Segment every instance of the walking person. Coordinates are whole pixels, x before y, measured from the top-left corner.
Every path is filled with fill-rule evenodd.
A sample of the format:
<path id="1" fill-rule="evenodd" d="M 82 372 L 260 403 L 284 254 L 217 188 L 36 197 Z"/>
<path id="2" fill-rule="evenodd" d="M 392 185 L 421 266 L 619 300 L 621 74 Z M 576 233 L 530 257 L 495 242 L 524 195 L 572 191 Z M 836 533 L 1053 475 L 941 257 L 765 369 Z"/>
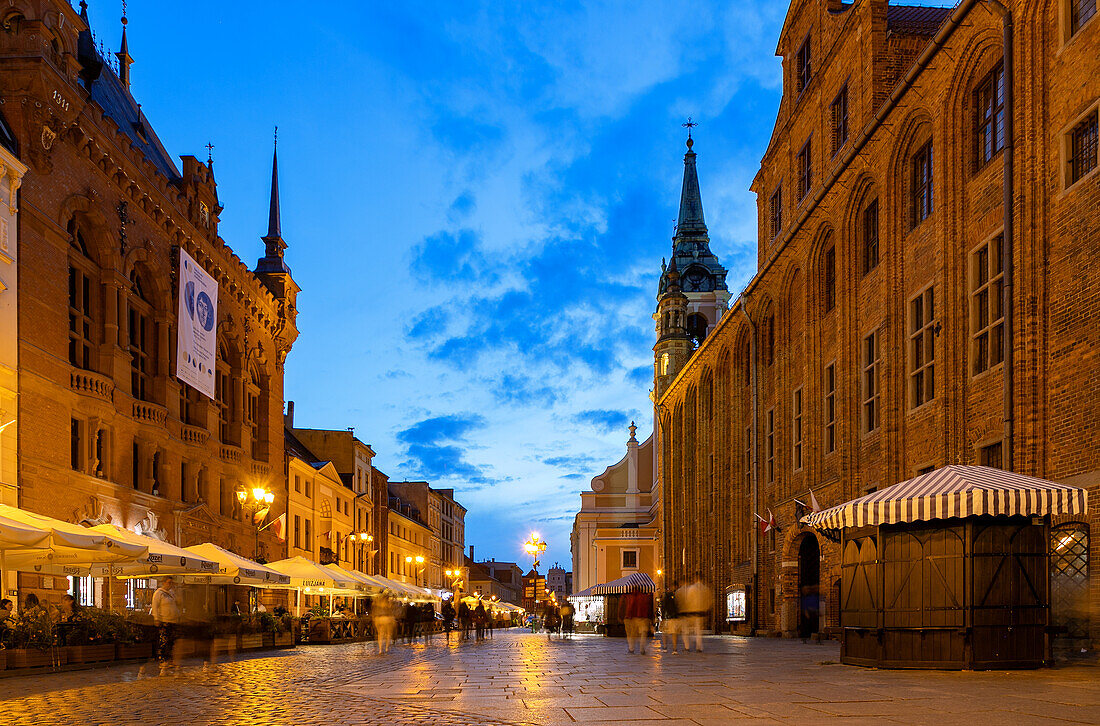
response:
<path id="1" fill-rule="evenodd" d="M 158 656 L 161 663 L 166 663 L 172 655 L 177 634 L 177 629 L 181 619 L 181 613 L 175 590 L 174 577 L 169 576 L 164 579 L 152 597 L 151 612 L 154 622 L 158 629 Z"/>
<path id="2" fill-rule="evenodd" d="M 559 607 L 552 602 L 548 602 L 545 607 L 543 616 L 544 622 L 544 626 L 547 632 L 547 640 L 550 641 L 553 633 L 558 631 L 560 627 Z"/>
<path id="3" fill-rule="evenodd" d="M 712 600 L 711 590 L 702 580 L 701 573 L 696 573 L 692 582 L 682 587 L 677 590 L 677 603 L 681 620 L 680 627 L 683 637 L 684 651 L 691 651 L 690 641 L 694 635 L 695 647 L 697 652 L 702 652 L 703 647 L 702 634 L 704 620 L 711 608 Z"/>
<path id="4" fill-rule="evenodd" d="M 483 601 L 479 601 L 473 614 L 476 630 L 476 641 L 484 640 L 486 623 L 488 616 Z"/>
<path id="5" fill-rule="evenodd" d="M 443 628 L 445 632 L 448 644 L 450 641 L 450 635 L 453 628 L 453 621 L 455 617 L 454 607 L 449 599 L 443 603 L 441 610 L 441 614 L 443 618 Z"/>
<path id="6" fill-rule="evenodd" d="M 671 588 L 667 589 L 662 595 L 660 603 L 660 609 L 661 621 L 660 625 L 662 649 L 667 652 L 671 649 L 672 654 L 678 653 L 677 644 L 677 639 L 679 631 L 679 614 L 676 596 L 676 589 L 679 583 L 674 581 Z"/>
<path id="7" fill-rule="evenodd" d="M 470 624 L 472 613 L 467 603 L 464 600 L 460 602 L 458 610 L 458 617 L 459 623 L 462 633 L 461 639 L 465 641 L 469 639 Z"/>
<path id="8" fill-rule="evenodd" d="M 641 654 L 645 654 L 645 643 L 648 636 L 653 618 L 653 598 L 651 593 L 643 592 L 640 585 L 634 585 L 631 590 L 620 599 L 620 615 L 625 625 L 628 649 L 628 653 L 634 654 L 636 644 Z"/>
<path id="9" fill-rule="evenodd" d="M 561 623 L 561 636 L 563 639 L 572 637 L 574 625 L 574 609 L 570 601 L 564 601 L 559 610 L 559 614 Z"/>
<path id="10" fill-rule="evenodd" d="M 377 639 L 377 651 L 379 655 L 384 655 L 391 649 L 395 626 L 394 603 L 388 592 L 384 592 L 373 600 L 371 611 Z"/>

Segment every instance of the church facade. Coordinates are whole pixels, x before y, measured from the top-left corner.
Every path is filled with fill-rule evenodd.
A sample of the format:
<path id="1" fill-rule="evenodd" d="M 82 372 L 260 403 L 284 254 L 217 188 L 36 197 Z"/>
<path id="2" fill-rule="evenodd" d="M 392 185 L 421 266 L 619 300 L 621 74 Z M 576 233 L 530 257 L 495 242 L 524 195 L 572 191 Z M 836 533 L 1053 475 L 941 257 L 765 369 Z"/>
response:
<path id="1" fill-rule="evenodd" d="M 838 624 L 839 568 L 837 548 L 798 523 L 814 501 L 829 507 L 947 464 L 982 464 L 1085 487 L 1100 497 L 1100 448 L 1096 444 L 1100 391 L 1094 360 L 1100 335 L 1098 282 L 1085 270 L 1100 248 L 1097 109 L 1100 98 L 1100 23 L 1077 3 L 1052 0 L 959 3 L 955 8 L 910 7 L 881 0 L 794 0 L 776 48 L 783 61 L 783 94 L 773 134 L 752 187 L 758 202 L 758 264 L 745 290 L 699 342 L 688 322 L 691 295 L 680 256 L 663 271 L 655 352 L 655 397 L 666 578 L 702 573 L 715 589 L 715 629 L 808 635 Z M 1052 622 L 1078 643 L 1100 640 L 1099 508 L 1088 516 L 1052 523 Z M 747 592 L 745 620 L 729 618 L 725 594 Z"/>

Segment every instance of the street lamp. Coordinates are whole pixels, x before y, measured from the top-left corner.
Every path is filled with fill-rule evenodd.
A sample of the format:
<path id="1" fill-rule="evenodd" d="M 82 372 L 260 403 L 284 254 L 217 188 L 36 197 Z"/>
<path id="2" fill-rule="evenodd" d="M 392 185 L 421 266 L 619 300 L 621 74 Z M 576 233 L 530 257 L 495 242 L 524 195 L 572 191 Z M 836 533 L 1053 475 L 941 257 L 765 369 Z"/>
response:
<path id="1" fill-rule="evenodd" d="M 362 549 L 364 545 L 368 546 L 373 543 L 374 539 L 373 535 L 365 532 L 353 533 L 349 535 L 349 540 L 354 543 L 358 543 L 359 545 L 358 555 L 357 559 L 358 565 L 357 569 L 361 570 L 365 567 L 362 556 Z"/>
<path id="2" fill-rule="evenodd" d="M 260 561 L 259 544 L 259 533 L 269 525 L 261 526 L 275 498 L 275 494 L 261 486 L 257 486 L 248 491 L 242 487 L 237 490 L 236 494 L 243 511 L 247 512 L 251 518 L 255 531 L 255 560 Z"/>
<path id="3" fill-rule="evenodd" d="M 423 572 L 424 570 L 423 566 L 425 561 L 424 557 L 419 555 L 414 557 L 410 556 L 406 556 L 405 560 L 408 565 L 415 561 L 418 567 L 414 572 L 414 584 L 419 585 L 419 574 Z"/>
<path id="4" fill-rule="evenodd" d="M 524 542 L 523 547 L 527 554 L 532 557 L 533 561 L 532 567 L 537 576 L 537 569 L 540 563 L 539 559 L 542 553 L 546 550 L 547 546 L 546 542 L 540 539 L 539 533 L 532 532 L 528 540 Z"/>

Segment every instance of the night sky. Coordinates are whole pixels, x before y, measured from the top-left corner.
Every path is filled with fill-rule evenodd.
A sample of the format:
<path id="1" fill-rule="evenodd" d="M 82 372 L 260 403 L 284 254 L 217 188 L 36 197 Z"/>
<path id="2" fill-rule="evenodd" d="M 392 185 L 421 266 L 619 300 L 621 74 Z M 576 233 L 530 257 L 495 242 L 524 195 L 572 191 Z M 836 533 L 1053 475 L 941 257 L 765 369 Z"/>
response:
<path id="1" fill-rule="evenodd" d="M 693 116 L 703 203 L 713 249 L 727 268 L 734 296 L 751 276 L 755 262 L 755 197 L 747 190 L 769 139 L 781 91 L 781 64 L 774 52 L 787 4 L 770 0 L 670 2 L 420 2 L 396 3 L 184 2 L 133 0 L 128 4 L 133 93 L 171 154 L 203 157 L 212 142 L 224 240 L 251 266 L 264 254 L 273 126 L 278 125 L 282 223 L 289 264 L 300 287 L 299 338 L 286 364 L 285 397 L 295 401 L 298 426 L 353 430 L 378 453 L 374 463 L 394 480 L 421 479 L 450 488 L 468 509 L 466 539 L 481 557 L 516 560 L 528 531 L 538 530 L 550 543 L 542 562 L 569 565 L 569 533 L 582 488 L 623 454 L 632 418 L 642 441 L 651 431 L 653 312 L 661 259 L 670 249 L 681 183 L 686 117 Z M 111 52 L 118 49 L 120 3 L 90 0 L 93 29 Z"/>

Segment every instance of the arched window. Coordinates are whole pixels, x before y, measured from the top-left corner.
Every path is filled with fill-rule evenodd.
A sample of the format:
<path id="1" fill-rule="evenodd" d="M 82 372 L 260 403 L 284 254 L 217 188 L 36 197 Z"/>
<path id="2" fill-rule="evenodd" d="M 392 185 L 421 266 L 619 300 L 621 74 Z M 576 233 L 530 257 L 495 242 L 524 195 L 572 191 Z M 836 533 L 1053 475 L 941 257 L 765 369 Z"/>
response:
<path id="1" fill-rule="evenodd" d="M 154 358 L 155 336 L 152 319 L 152 307 L 147 298 L 144 284 L 140 275 L 136 269 L 130 275 L 131 286 L 128 303 L 128 347 L 131 358 L 131 396 L 141 400 L 151 400 L 152 390 L 152 379 L 155 372 Z"/>
<path id="2" fill-rule="evenodd" d="M 94 369 L 94 359 L 97 334 L 94 282 L 97 270 L 95 264 L 89 256 L 83 232 L 74 217 L 68 224 L 68 230 L 70 243 L 69 266 L 69 361 L 75 367 L 90 370 Z"/>
<path id="3" fill-rule="evenodd" d="M 707 334 L 708 322 L 705 316 L 699 313 L 693 313 L 687 316 L 687 333 L 691 341 L 693 350 L 698 349 L 705 339 Z"/>
<path id="4" fill-rule="evenodd" d="M 265 380 L 258 364 L 254 362 L 249 366 L 249 375 L 246 386 L 245 405 L 246 423 L 249 429 L 251 445 L 251 452 L 254 459 L 266 460 L 267 455 L 266 444 L 266 439 L 262 425 L 264 421 L 263 410 L 266 401 Z"/>
<path id="5" fill-rule="evenodd" d="M 861 214 L 860 230 L 863 264 L 863 273 L 867 274 L 877 267 L 879 260 L 879 204 L 876 197 L 865 206 Z"/>
<path id="6" fill-rule="evenodd" d="M 821 277 L 823 312 L 828 313 L 834 309 L 836 302 L 836 258 L 834 246 L 830 241 L 821 256 Z"/>

